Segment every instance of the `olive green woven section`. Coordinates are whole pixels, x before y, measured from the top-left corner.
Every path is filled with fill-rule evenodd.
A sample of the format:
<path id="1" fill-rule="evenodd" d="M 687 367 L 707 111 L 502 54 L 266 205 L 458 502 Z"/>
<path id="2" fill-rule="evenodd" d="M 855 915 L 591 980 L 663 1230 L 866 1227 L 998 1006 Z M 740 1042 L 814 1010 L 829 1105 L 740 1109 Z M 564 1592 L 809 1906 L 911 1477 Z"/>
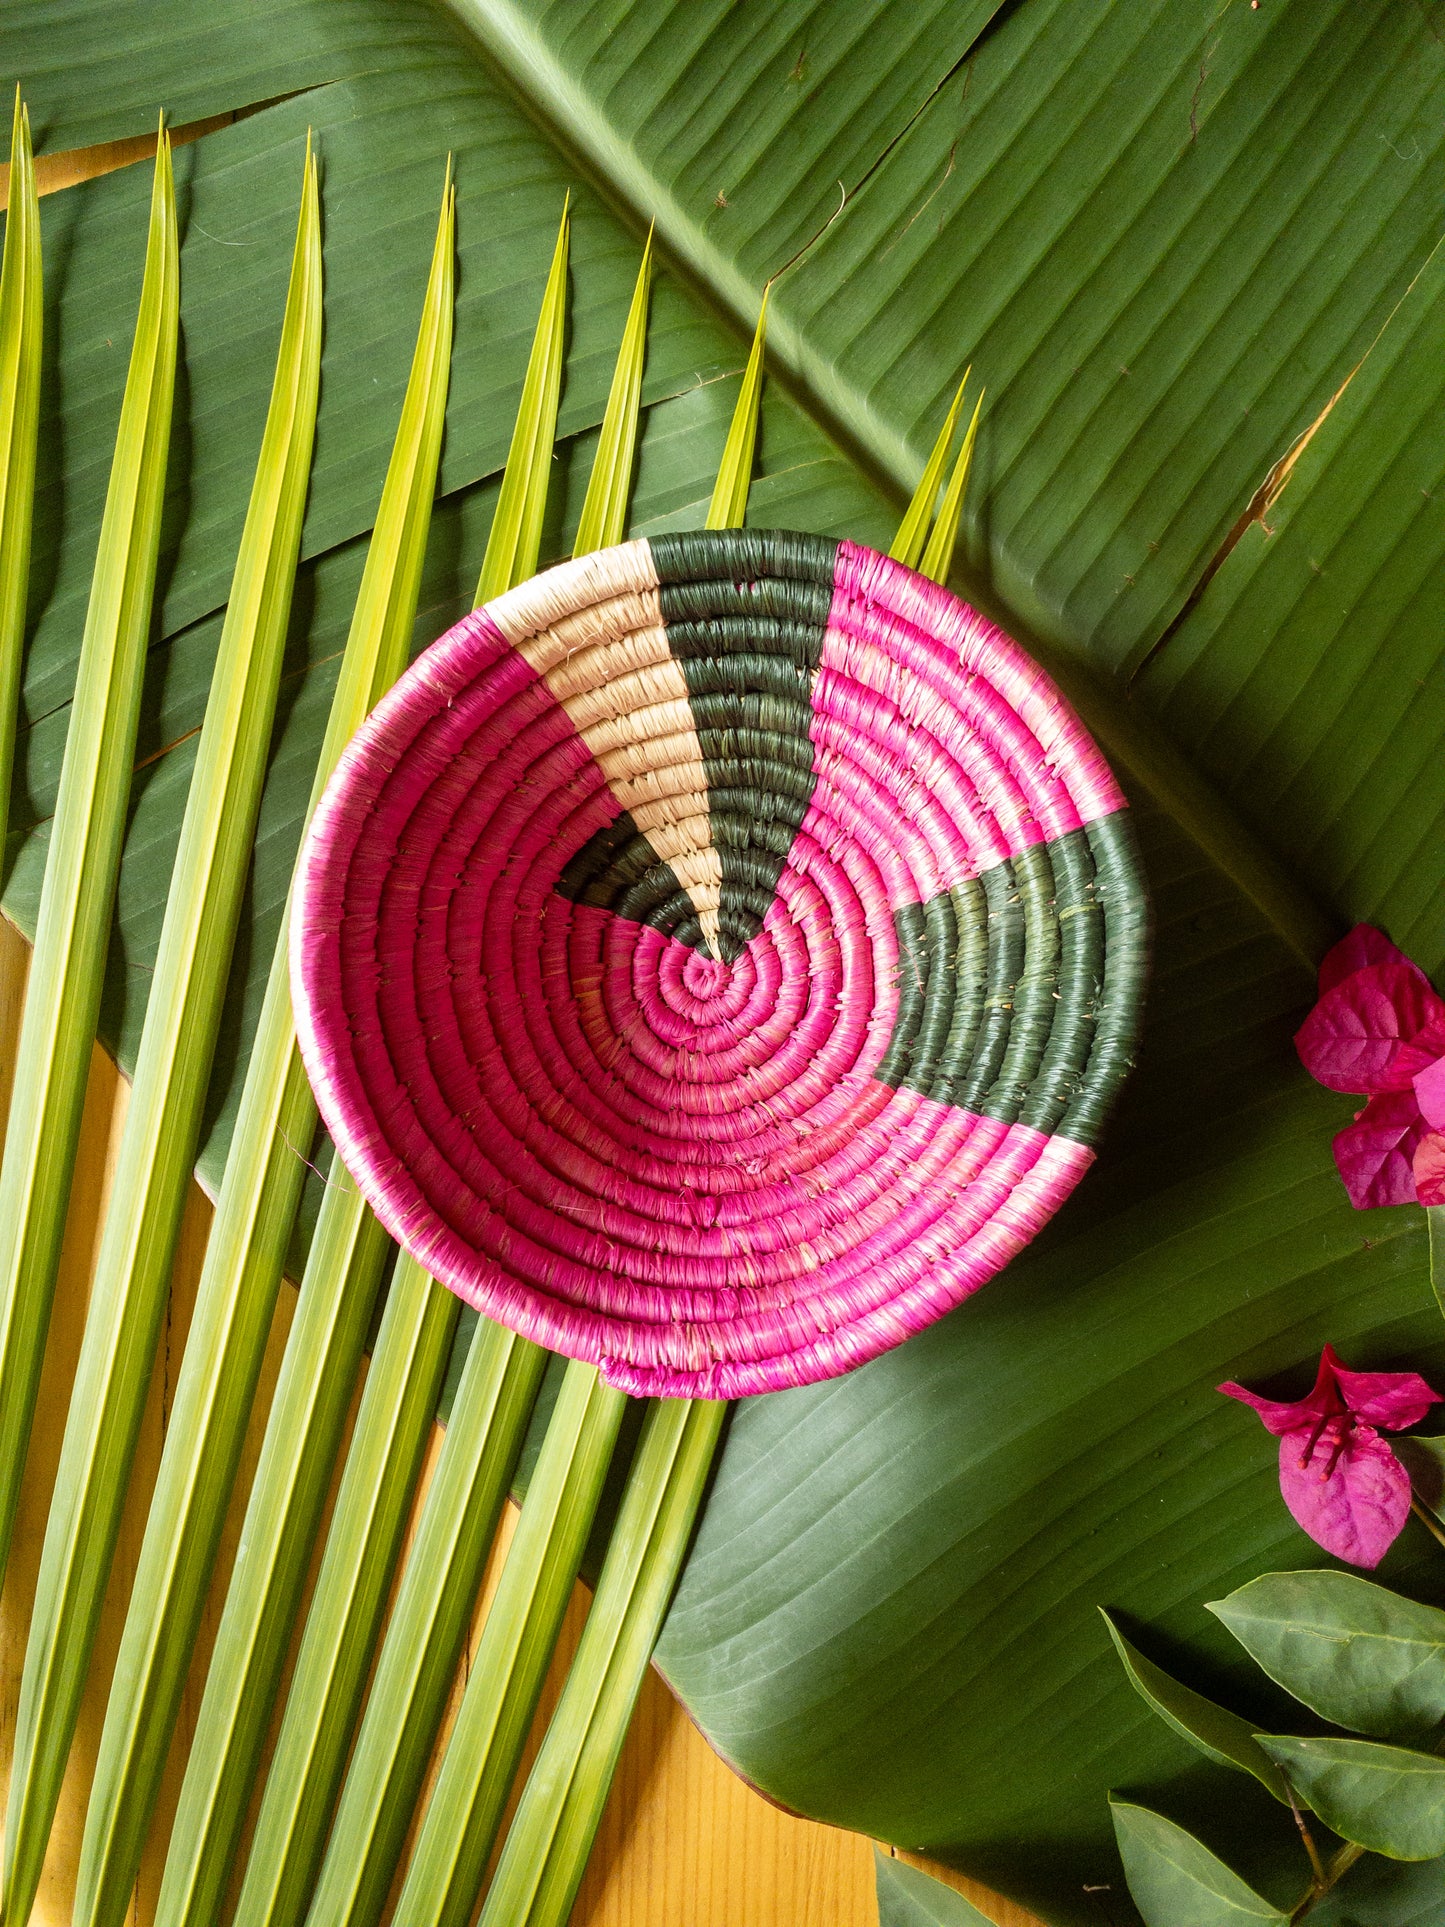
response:
<path id="1" fill-rule="evenodd" d="M 918 1090 L 936 1101 L 1092 1144 L 1135 1049 L 1149 945 L 1149 916 L 1132 826 L 1123 812 L 1028 850 L 931 900 L 894 911 L 899 947 L 898 1017 L 877 1076 L 886 1084 Z"/>

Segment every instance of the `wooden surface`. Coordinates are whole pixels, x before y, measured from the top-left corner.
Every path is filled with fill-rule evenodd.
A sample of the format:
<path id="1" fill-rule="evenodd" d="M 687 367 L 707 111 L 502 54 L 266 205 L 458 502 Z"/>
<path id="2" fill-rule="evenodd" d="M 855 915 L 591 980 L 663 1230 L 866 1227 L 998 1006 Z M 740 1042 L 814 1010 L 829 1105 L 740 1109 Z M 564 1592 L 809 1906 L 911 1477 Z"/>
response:
<path id="1" fill-rule="evenodd" d="M 875 1927 L 873 1847 L 867 1839 L 784 1814 L 743 1783 L 714 1755 L 658 1677 L 648 1675 L 588 1872 L 572 1916 L 572 1927 Z M 0 1757 L 7 1778 L 30 1605 L 109 1177 L 129 1090 L 110 1058 L 94 1053 L 56 1304 L 11 1560 L 0 1597 Z M 69 1922 L 85 1806 L 113 1663 L 210 1221 L 210 1206 L 193 1185 L 119 1546 L 88 1686 L 33 1921 L 36 1927 L 63 1927 Z M 289 1287 L 281 1295 L 252 1428 L 131 1918 L 145 1924 L 153 1916 L 164 1850 L 257 1448 L 292 1309 Z M 0 919 L 0 1116 L 7 1103 L 29 949 L 12 926 Z M 155 139 L 148 137 L 39 161 L 40 191 L 54 192 L 151 155 Z M 968 1896 L 999 1927 L 1040 1927 L 1032 1915 L 944 1869 L 904 1855 Z M 539 1718 L 545 1721 L 585 1616 L 587 1594 L 577 1589 Z M 477 1612 L 479 1621 L 513 1522 L 505 1520 Z M 230 116 L 175 131 L 175 140 L 197 138 Z"/>

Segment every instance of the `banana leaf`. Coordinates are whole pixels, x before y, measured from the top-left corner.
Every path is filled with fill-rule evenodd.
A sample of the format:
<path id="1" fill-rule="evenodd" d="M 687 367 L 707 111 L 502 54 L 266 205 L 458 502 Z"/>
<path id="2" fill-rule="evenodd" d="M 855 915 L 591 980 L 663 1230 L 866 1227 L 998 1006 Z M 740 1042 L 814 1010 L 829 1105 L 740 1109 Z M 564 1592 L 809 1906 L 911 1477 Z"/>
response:
<path id="1" fill-rule="evenodd" d="M 405 371 L 441 161 L 457 151 L 459 262 L 456 371 L 417 645 L 465 610 L 480 567 L 562 194 L 572 190 L 573 292 L 544 561 L 570 551 L 642 236 L 655 220 L 656 284 L 632 531 L 702 525 L 763 284 L 770 276 L 769 367 L 749 519 L 889 543 L 965 368 L 986 390 L 953 580 L 1056 666 L 1116 761 L 1139 812 L 1159 914 L 1159 957 L 1142 1065 L 1096 1170 L 1046 1237 L 970 1306 L 847 1380 L 745 1404 L 737 1413 L 659 1657 L 709 1739 L 771 1797 L 986 1876 L 1058 1923 L 1096 1921 L 1095 1885 L 1127 1919 L 1104 1793 L 1111 1787 L 1219 1844 L 1244 1824 L 1260 1845 L 1240 1876 L 1269 1893 L 1298 1850 L 1264 1791 L 1195 1760 L 1131 1691 L 1095 1607 L 1150 1627 L 1150 1649 L 1184 1682 L 1278 1731 L 1289 1721 L 1202 1606 L 1266 1569 L 1319 1563 L 1281 1506 L 1271 1452 L 1211 1388 L 1228 1376 L 1293 1396 L 1325 1337 L 1354 1365 L 1445 1370 L 1418 1212 L 1351 1213 L 1328 1157 L 1351 1106 L 1307 1081 L 1290 1049 L 1322 944 L 1354 916 L 1379 916 L 1429 969 L 1445 958 L 1438 857 L 1445 771 L 1439 748 L 1439 209 L 1445 202 L 1445 23 L 1436 0 L 1271 0 L 1262 7 L 828 0 L 794 11 L 751 0 L 458 0 L 453 15 L 402 0 L 285 0 L 249 38 L 241 0 L 21 1 L 0 23 L 7 68 L 27 84 L 39 150 L 149 128 L 154 114 L 261 108 L 179 153 L 187 374 L 135 795 L 102 1030 L 125 1064 L 134 1053 L 161 902 L 246 488 L 229 418 L 269 377 L 247 290 L 280 277 L 298 146 L 311 123 L 326 167 L 328 330 L 313 496 L 242 953 L 211 1097 L 203 1170 L 218 1170 Z M 9 849 L 8 910 L 31 926 L 106 457 L 144 188 L 123 173 L 43 204 L 53 370 L 44 397 L 29 657 Z M 1445 1562 L 1412 1525 L 1382 1572 L 1387 1584 L 1440 1598 Z"/>

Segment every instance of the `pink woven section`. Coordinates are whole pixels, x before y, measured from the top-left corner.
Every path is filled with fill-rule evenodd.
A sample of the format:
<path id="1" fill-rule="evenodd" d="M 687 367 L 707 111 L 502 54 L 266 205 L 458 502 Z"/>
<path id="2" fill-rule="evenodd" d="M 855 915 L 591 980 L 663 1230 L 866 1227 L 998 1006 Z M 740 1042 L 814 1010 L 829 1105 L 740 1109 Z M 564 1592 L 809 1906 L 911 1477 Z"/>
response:
<path id="1" fill-rule="evenodd" d="M 897 910 L 1121 806 L 1107 767 L 1044 677 L 992 626 L 897 563 L 844 544 L 814 698 L 815 791 L 758 936 L 728 965 L 650 927 L 557 894 L 563 865 L 618 814 L 619 802 L 569 714 L 515 645 L 591 592 L 599 574 L 572 565 L 505 599 L 506 635 L 484 611 L 462 621 L 417 663 L 350 746 L 320 805 L 301 861 L 292 976 L 301 1048 L 325 1119 L 350 1170 L 388 1230 L 469 1304 L 550 1347 L 597 1362 L 609 1381 L 632 1393 L 734 1397 L 832 1376 L 895 1344 L 965 1298 L 1026 1244 L 1092 1161 L 1084 1146 L 885 1086 L 875 1076 L 898 1014 Z"/>
<path id="2" fill-rule="evenodd" d="M 916 803 L 930 812 L 925 840 L 938 854 L 939 889 L 1033 846 L 1124 808 L 1126 802 L 1102 754 L 1048 676 L 1004 632 L 947 590 L 886 556 L 846 541 L 839 546 L 835 591 L 814 702 L 833 726 L 829 737 L 843 766 L 870 750 L 873 775 L 890 760 L 915 774 L 904 808 L 894 796 L 894 819 L 911 816 Z"/>

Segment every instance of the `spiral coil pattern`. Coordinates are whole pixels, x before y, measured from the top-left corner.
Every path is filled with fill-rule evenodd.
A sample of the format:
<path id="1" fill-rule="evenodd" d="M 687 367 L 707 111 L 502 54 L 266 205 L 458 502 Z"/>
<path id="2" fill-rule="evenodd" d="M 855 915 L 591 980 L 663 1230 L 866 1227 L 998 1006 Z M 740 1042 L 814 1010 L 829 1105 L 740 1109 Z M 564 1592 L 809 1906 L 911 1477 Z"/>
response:
<path id="1" fill-rule="evenodd" d="M 1050 682 L 1004 634 L 946 591 L 871 550 L 783 532 L 730 531 L 638 541 L 552 569 L 463 620 L 419 660 L 352 743 L 322 801 L 304 853 L 292 944 L 298 1035 L 323 1114 L 358 1184 L 392 1234 L 469 1303 L 638 1393 L 727 1397 L 830 1377 L 889 1347 L 959 1302 L 1022 1247 L 1078 1180 L 1134 1045 L 1148 935 L 1146 903 L 1123 799 L 1097 750 Z"/>

